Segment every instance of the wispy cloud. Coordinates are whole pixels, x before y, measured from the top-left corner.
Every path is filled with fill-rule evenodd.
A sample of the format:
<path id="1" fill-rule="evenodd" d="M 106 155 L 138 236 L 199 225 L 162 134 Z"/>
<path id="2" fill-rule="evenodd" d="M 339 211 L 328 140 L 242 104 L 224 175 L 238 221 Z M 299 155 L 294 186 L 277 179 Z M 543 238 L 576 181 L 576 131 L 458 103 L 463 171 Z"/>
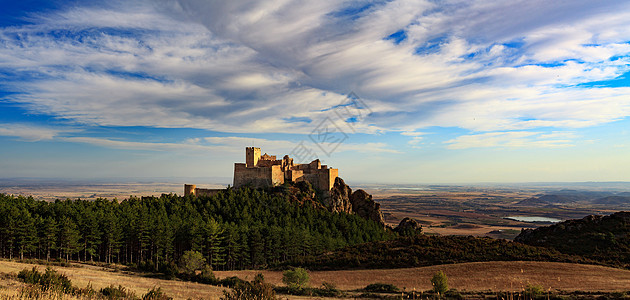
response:
<path id="1" fill-rule="evenodd" d="M 574 146 L 574 139 L 577 137 L 572 133 L 556 132 L 558 133 L 543 134 L 539 132 L 515 131 L 509 132 L 492 132 L 480 134 L 466 135 L 460 136 L 454 139 L 446 141 L 447 147 L 449 149 L 489 148 L 497 147 L 508 148 L 554 148 Z"/>
<path id="2" fill-rule="evenodd" d="M 59 129 L 47 127 L 37 126 L 27 124 L 5 123 L 0 125 L 0 136 L 5 136 L 16 137 L 21 140 L 33 142 L 38 141 L 52 140 L 61 133 L 74 131 L 67 129 Z"/>
<path id="3" fill-rule="evenodd" d="M 630 71 L 630 4 L 623 1 L 596 3 L 589 1 L 555 2 L 415 1 L 352 2 L 326 1 L 245 1 L 211 2 L 199 0 L 118 2 L 105 6 L 74 6 L 63 10 L 36 14 L 29 19 L 32 25 L 0 28 L 0 70 L 10 75 L 0 77 L 3 87 L 15 94 L 3 98 L 32 112 L 48 114 L 80 124 L 100 126 L 136 126 L 178 128 L 199 128 L 222 132 L 307 133 L 329 114 L 324 110 L 338 104 L 348 92 L 354 91 L 364 99 L 373 113 L 355 129 L 363 133 L 424 129 L 434 126 L 463 128 L 478 133 L 546 128 L 581 128 L 614 121 L 630 115 L 630 88 L 583 88 L 580 83 L 613 79 Z M 423 137 L 415 134 L 409 143 L 417 146 Z M 287 121 L 307 118 L 313 123 Z M 394 33 L 399 33 L 398 40 L 387 39 Z M 364 4 L 366 9 L 351 9 Z"/>

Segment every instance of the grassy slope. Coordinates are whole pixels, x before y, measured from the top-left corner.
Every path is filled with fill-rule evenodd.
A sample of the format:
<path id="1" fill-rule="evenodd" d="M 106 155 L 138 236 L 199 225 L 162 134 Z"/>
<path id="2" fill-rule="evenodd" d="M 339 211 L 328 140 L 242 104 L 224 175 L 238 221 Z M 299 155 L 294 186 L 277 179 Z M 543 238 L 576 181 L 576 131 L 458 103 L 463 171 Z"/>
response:
<path id="1" fill-rule="evenodd" d="M 177 299 L 185 299 L 189 298 L 196 299 L 218 299 L 222 294 L 223 288 L 190 282 L 174 281 L 142 277 L 132 274 L 125 274 L 121 272 L 114 272 L 110 269 L 86 265 L 82 265 L 82 267 L 52 267 L 57 271 L 68 276 L 74 285 L 78 287 L 86 287 L 90 282 L 95 290 L 99 290 L 112 284 L 116 286 L 121 285 L 135 292 L 139 297 L 155 286 L 162 288 L 166 294 Z M 36 267 L 43 271 L 46 266 L 28 264 L 4 260 L 0 260 L 0 273 L 18 273 L 21 269 Z M 10 282 L 2 282 L 2 286 L 7 286 L 8 291 L 11 289 L 16 290 L 15 286 L 9 286 Z"/>
<path id="2" fill-rule="evenodd" d="M 393 284 L 401 288 L 406 287 L 407 290 L 431 290 L 430 278 L 439 270 L 443 270 L 448 276 L 449 287 L 460 290 L 475 291 L 489 290 L 496 291 L 518 291 L 530 284 L 540 284 L 546 289 L 558 289 L 566 291 L 626 291 L 630 289 L 630 271 L 602 266 L 549 262 L 498 261 L 500 262 L 485 262 L 465 263 L 414 268 L 362 270 L 320 271 L 310 271 L 310 285 L 314 287 L 319 286 L 324 282 L 331 282 L 336 284 L 339 289 L 346 290 L 362 288 L 371 283 L 380 282 Z M 260 271 L 222 271 L 214 273 L 220 277 L 235 276 L 251 279 Z M 262 271 L 267 281 L 275 285 L 281 285 L 282 271 Z"/>
<path id="3" fill-rule="evenodd" d="M 529 283 L 542 285 L 545 289 L 571 291 L 627 291 L 630 286 L 630 271 L 600 266 L 546 262 L 494 262 L 466 263 L 413 268 L 369 270 L 317 271 L 310 272 L 312 286 L 319 286 L 323 282 L 334 282 L 340 289 L 347 290 L 362 288 L 371 283 L 380 282 L 390 283 L 408 290 L 427 290 L 431 288 L 429 280 L 436 271 L 443 270 L 449 278 L 449 286 L 458 290 L 477 291 L 485 290 L 500 291 L 519 291 Z M 85 266 L 79 268 L 75 267 L 53 267 L 68 276 L 76 286 L 83 287 L 90 283 L 97 289 L 113 284 L 120 284 L 135 291 L 138 296 L 155 286 L 160 286 L 169 295 L 179 299 L 216 299 L 222 295 L 223 288 L 180 281 L 169 281 L 142 277 L 131 274 L 114 273 L 99 267 Z M 0 260 L 0 273 L 16 272 L 25 268 L 30 268 L 34 265 Z M 219 277 L 237 276 L 241 278 L 251 280 L 258 271 L 222 271 L 214 273 Z M 16 282 L 9 279 L 0 279 L 0 295 L 4 295 L 17 288 Z M 282 272 L 278 271 L 262 271 L 267 281 L 276 285 L 281 285 Z"/>

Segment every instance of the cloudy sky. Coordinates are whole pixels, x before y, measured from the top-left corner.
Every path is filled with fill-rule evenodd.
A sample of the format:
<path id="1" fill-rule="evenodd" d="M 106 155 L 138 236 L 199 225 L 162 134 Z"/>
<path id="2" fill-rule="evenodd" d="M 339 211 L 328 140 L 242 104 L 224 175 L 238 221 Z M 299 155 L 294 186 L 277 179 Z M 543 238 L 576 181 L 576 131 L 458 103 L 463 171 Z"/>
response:
<path id="1" fill-rule="evenodd" d="M 480 1 L 458 0 L 422 1 L 302 1 L 287 0 L 249 1 L 166 0 L 126 1 L 0 1 L 0 177 L 69 178 L 73 179 L 221 177 L 230 182 L 234 163 L 244 161 L 244 147 L 254 145 L 273 155 L 291 154 L 301 163 L 316 157 L 340 170 L 340 175 L 350 182 L 423 183 L 577 181 L 630 181 L 630 1 Z"/>

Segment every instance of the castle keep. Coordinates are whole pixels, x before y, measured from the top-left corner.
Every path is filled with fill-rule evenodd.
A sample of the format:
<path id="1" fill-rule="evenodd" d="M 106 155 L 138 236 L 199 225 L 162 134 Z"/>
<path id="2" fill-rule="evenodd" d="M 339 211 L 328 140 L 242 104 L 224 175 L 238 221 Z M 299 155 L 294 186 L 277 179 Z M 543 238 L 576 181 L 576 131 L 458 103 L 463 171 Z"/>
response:
<path id="1" fill-rule="evenodd" d="M 317 159 L 308 164 L 294 164 L 293 159 L 286 155 L 279 160 L 274 156 L 266 154 L 261 155 L 261 149 L 254 147 L 246 147 L 246 159 L 245 163 L 235 163 L 234 172 L 234 178 L 233 187 L 238 188 L 244 186 L 250 186 L 255 188 L 264 187 L 270 187 L 280 185 L 286 182 L 308 181 L 313 187 L 322 191 L 327 192 L 331 190 L 338 175 L 338 169 L 334 169 L 324 165 Z"/>
<path id="2" fill-rule="evenodd" d="M 245 163 L 235 163 L 234 168 L 233 188 L 238 188 L 248 186 L 254 188 L 260 188 L 271 187 L 281 185 L 287 182 L 294 182 L 307 181 L 315 188 L 323 192 L 325 196 L 330 196 L 330 192 L 334 185 L 335 180 L 338 176 L 338 169 L 334 169 L 324 165 L 317 159 L 308 164 L 294 164 L 293 159 L 286 155 L 280 160 L 276 159 L 276 156 L 265 154 L 261 155 L 261 149 L 256 147 L 246 147 Z M 211 196 L 216 194 L 223 189 L 212 189 L 198 188 L 192 184 L 184 184 L 184 195 Z"/>

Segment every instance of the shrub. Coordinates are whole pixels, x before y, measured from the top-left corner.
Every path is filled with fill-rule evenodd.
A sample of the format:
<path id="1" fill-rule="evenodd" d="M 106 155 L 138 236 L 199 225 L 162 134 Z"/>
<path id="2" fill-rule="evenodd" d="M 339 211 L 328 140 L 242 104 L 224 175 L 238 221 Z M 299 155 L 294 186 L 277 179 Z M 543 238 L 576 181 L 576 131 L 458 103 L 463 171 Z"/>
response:
<path id="1" fill-rule="evenodd" d="M 116 288 L 113 284 L 109 286 L 101 289 L 100 292 L 106 299 L 136 299 L 136 295 L 133 291 L 129 291 L 124 287 L 120 285 Z"/>
<path id="2" fill-rule="evenodd" d="M 22 280 L 24 282 L 30 284 L 39 284 L 41 277 L 41 275 L 35 266 L 31 270 L 25 269 L 21 270 L 18 274 L 18 278 Z"/>
<path id="3" fill-rule="evenodd" d="M 294 268 L 296 269 L 284 271 L 283 274 L 282 282 L 286 284 L 289 288 L 296 289 L 301 289 L 307 286 L 309 281 L 309 276 L 306 270 L 302 268 Z"/>
<path id="4" fill-rule="evenodd" d="M 143 294 L 142 300 L 172 300 L 173 298 L 166 295 L 161 289 L 161 287 L 157 287 L 157 289 L 154 287 L 144 295 Z"/>
<path id="5" fill-rule="evenodd" d="M 195 281 L 202 283 L 209 284 L 216 284 L 217 280 L 213 272 L 212 267 L 206 264 L 203 268 L 200 274 L 196 276 Z"/>
<path id="6" fill-rule="evenodd" d="M 261 300 L 273 300 L 277 299 L 276 295 L 271 285 L 264 282 L 264 276 L 260 273 L 255 276 L 254 281 L 250 283 L 245 281 L 244 282 L 233 287 L 232 292 L 224 291 L 224 296 L 220 299 L 231 300 L 248 300 L 252 299 Z"/>
<path id="7" fill-rule="evenodd" d="M 523 295 L 524 293 L 524 297 L 534 299 L 543 295 L 544 293 L 544 288 L 540 285 L 536 285 L 528 284 L 525 289 Z"/>
<path id="8" fill-rule="evenodd" d="M 178 268 L 176 264 L 172 262 L 170 262 L 160 266 L 160 270 L 159 271 L 164 274 L 164 276 L 168 279 L 174 279 L 176 276 L 178 272 Z"/>
<path id="9" fill-rule="evenodd" d="M 390 293 L 394 293 L 399 291 L 399 288 L 392 284 L 378 283 L 372 283 L 374 284 L 370 284 L 363 289 L 367 292 L 379 293 L 377 292 Z"/>
<path id="10" fill-rule="evenodd" d="M 221 285 L 229 287 L 234 288 L 238 286 L 245 285 L 247 282 L 235 276 L 231 276 L 233 277 L 227 277 L 219 281 L 218 283 Z"/>
<path id="11" fill-rule="evenodd" d="M 313 291 L 314 292 L 313 294 L 317 296 L 328 297 L 338 297 L 342 295 L 343 294 L 333 283 L 323 282 L 321 288 Z"/>
<path id="12" fill-rule="evenodd" d="M 25 269 L 19 272 L 18 277 L 20 279 L 26 283 L 42 286 L 45 290 L 57 290 L 64 293 L 71 293 L 75 290 L 67 276 L 58 273 L 50 267 L 46 268 L 45 272 L 43 274 L 38 271 L 35 266 L 31 270 Z"/>
<path id="13" fill-rule="evenodd" d="M 448 290 L 448 279 L 446 275 L 443 271 L 439 271 L 432 277 L 431 282 L 433 286 L 433 291 L 441 295 L 444 295 Z"/>
<path id="14" fill-rule="evenodd" d="M 181 258 L 180 257 L 179 270 L 181 272 L 190 275 L 194 275 L 196 270 L 202 269 L 205 265 L 205 259 L 201 253 L 197 251 L 192 251 L 188 250 L 190 251 L 185 251 Z"/>

